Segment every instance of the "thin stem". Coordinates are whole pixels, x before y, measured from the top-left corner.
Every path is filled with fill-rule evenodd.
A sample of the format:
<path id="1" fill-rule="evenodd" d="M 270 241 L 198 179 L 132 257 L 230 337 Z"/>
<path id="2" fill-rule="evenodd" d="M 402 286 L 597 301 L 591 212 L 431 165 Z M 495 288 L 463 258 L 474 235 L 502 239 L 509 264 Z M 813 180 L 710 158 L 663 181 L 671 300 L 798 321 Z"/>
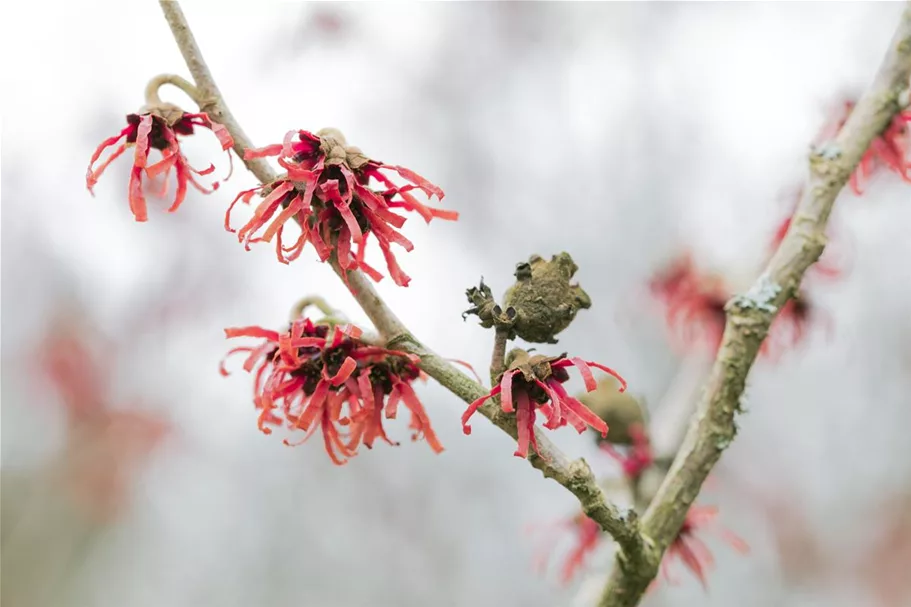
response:
<path id="1" fill-rule="evenodd" d="M 500 376 L 505 370 L 505 355 L 509 332 L 500 328 L 496 328 L 495 332 L 494 345 L 492 352 L 490 371 L 491 386 L 495 386 Z"/>
<path id="2" fill-rule="evenodd" d="M 188 95 L 197 105 L 201 106 L 204 101 L 198 89 L 190 82 L 178 75 L 170 74 L 160 74 L 149 81 L 145 90 L 145 101 L 148 106 L 160 106 L 162 101 L 159 95 L 159 89 L 166 84 L 172 85 L 179 89 Z"/>
<path id="3" fill-rule="evenodd" d="M 787 234 L 760 277 L 747 294 L 733 298 L 726 306 L 726 323 L 723 340 L 687 436 L 668 474 L 641 521 L 645 535 L 653 541 L 659 557 L 657 561 L 640 563 L 632 566 L 619 559 L 599 601 L 599 607 L 631 607 L 637 604 L 656 574 L 661 556 L 678 535 L 687 513 L 711 470 L 736 434 L 735 418 L 751 367 L 775 317 L 797 290 L 804 273 L 819 258 L 826 245 L 825 228 L 835 201 L 873 140 L 884 131 L 899 111 L 911 76 L 911 3 L 908 3 L 873 83 L 857 105 L 835 139 L 813 150 L 810 155 L 808 180 Z"/>
<path id="4" fill-rule="evenodd" d="M 616 539 L 623 553 L 636 562 L 643 560 L 650 549 L 647 541 L 639 531 L 638 521 L 634 512 L 622 512 L 607 500 L 587 463 L 582 459 L 572 461 L 537 430 L 535 430 L 540 456 L 532 455 L 528 460 L 533 466 L 568 489 L 578 498 L 585 513 Z M 334 262 L 333 269 L 342 278 L 389 348 L 419 355 L 421 368 L 451 392 L 468 403 L 488 393 L 487 389 L 462 373 L 447 361 L 424 346 L 413 335 L 382 299 L 367 278 L 358 270 L 345 272 Z M 245 150 L 253 146 L 230 112 L 206 64 L 178 3 L 171 0 L 162 0 L 160 4 L 189 70 L 205 102 L 199 107 L 228 129 L 235 141 L 235 152 L 243 159 Z M 478 410 L 515 439 L 518 435 L 514 416 L 503 414 L 489 401 Z M 276 175 L 263 159 L 245 160 L 245 166 L 263 183 L 274 182 Z"/>
<path id="5" fill-rule="evenodd" d="M 328 317 L 333 317 L 336 312 L 322 296 L 313 295 L 300 299 L 292 309 L 290 317 L 292 321 L 300 319 L 305 309 L 311 306 L 315 307 Z"/>

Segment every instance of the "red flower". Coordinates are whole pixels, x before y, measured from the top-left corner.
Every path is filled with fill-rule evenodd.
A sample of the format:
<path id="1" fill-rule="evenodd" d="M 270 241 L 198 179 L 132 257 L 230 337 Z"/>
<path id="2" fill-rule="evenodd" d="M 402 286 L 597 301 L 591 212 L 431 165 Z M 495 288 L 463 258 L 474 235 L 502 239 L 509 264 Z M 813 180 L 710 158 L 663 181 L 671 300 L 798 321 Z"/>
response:
<path id="1" fill-rule="evenodd" d="M 608 429 L 607 424 L 583 404 L 568 394 L 562 385 L 570 378 L 566 367 L 574 366 L 581 372 L 587 392 L 595 390 L 597 386 L 590 367 L 595 367 L 609 373 L 621 382 L 621 392 L 626 389 L 626 381 L 613 370 L 603 365 L 576 357 L 568 359 L 563 355 L 555 357 L 546 357 L 542 355 L 529 356 L 526 352 L 517 349 L 510 353 L 511 363 L 491 392 L 471 403 L 462 416 L 463 431 L 466 435 L 472 433 L 468 421 L 487 399 L 501 394 L 501 409 L 507 413 L 516 412 L 518 433 L 518 447 L 514 455 L 521 457 L 527 457 L 529 442 L 539 454 L 534 432 L 536 415 L 538 410 L 546 417 L 545 429 L 555 429 L 570 424 L 581 434 L 589 425 L 606 437 Z"/>
<path id="2" fill-rule="evenodd" d="M 312 243 L 321 261 L 326 261 L 334 250 L 340 266 L 346 270 L 361 269 L 377 282 L 383 276 L 365 262 L 365 247 L 370 233 L 375 237 L 384 256 L 389 272 L 396 284 L 406 287 L 410 279 L 399 266 L 391 248 L 394 243 L 410 252 L 414 246 L 399 231 L 406 219 L 393 210 L 416 211 L 429 223 L 433 218 L 456 220 L 459 213 L 429 207 L 417 200 L 411 192 L 418 189 L 441 200 L 444 195 L 442 190 L 410 170 L 368 159 L 358 148 L 345 145 L 344 137 L 335 129 L 325 129 L 316 134 L 305 131 L 289 131 L 283 143 L 247 151 L 245 158 L 278 156 L 278 163 L 288 171 L 286 175 L 269 184 L 240 193 L 227 210 L 225 228 L 234 232 L 230 225 L 230 213 L 239 199 L 248 204 L 257 190 L 265 197 L 255 210 L 254 215 L 238 232 L 238 239 L 249 249 L 249 243 L 276 240 L 276 255 L 283 264 L 298 258 L 308 240 Z M 282 241 L 284 225 L 294 218 L 302 231 L 293 245 L 285 247 Z M 399 187 L 382 173 L 385 168 L 396 172 L 410 184 Z M 368 186 L 371 178 L 379 182 L 386 190 L 376 191 Z M 352 245 L 357 245 L 357 253 L 352 252 Z"/>
<path id="3" fill-rule="evenodd" d="M 650 284 L 651 291 L 666 307 L 666 322 L 681 346 L 687 348 L 704 344 L 714 351 L 720 347 L 726 319 L 724 308 L 727 302 L 734 294 L 719 276 L 701 275 L 688 254 L 671 265 L 669 269 L 658 275 Z M 761 346 L 760 353 L 775 358 L 781 350 L 793 347 L 799 343 L 806 334 L 809 323 L 815 318 L 815 308 L 810 303 L 805 293 L 801 292 L 793 299 L 787 302 L 774 321 L 768 336 Z"/>
<path id="4" fill-rule="evenodd" d="M 677 260 L 666 270 L 660 273 L 650 284 L 650 290 L 666 307 L 666 322 L 684 347 L 705 343 L 714 351 L 720 345 L 726 317 L 724 307 L 730 295 L 719 277 L 711 276 L 704 276 L 699 273 L 691 257 L 687 254 Z"/>
<path id="5" fill-rule="evenodd" d="M 233 145 L 233 140 L 225 127 L 212 121 L 205 113 L 186 113 L 174 106 L 163 104 L 143 114 L 128 114 L 127 119 L 128 125 L 117 135 L 104 140 L 95 151 L 91 158 L 86 177 L 87 188 L 94 195 L 93 189 L 98 179 L 111 162 L 125 152 L 128 147 L 134 147 L 133 167 L 128 191 L 130 207 L 136 220 L 142 222 L 147 221 L 147 208 L 142 186 L 143 173 L 152 179 L 162 174 L 165 190 L 171 169 L 175 171 L 177 183 L 177 191 L 168 212 L 175 212 L 184 200 L 188 182 L 201 192 L 208 193 L 218 188 L 218 182 L 214 182 L 210 191 L 198 183 L 192 174 L 207 175 L 214 171 L 214 164 L 202 171 L 198 171 L 190 166 L 180 147 L 177 136 L 193 135 L 195 127 L 207 127 L 217 136 L 224 150 L 229 150 Z M 122 141 L 118 148 L 97 168 L 93 168 L 105 149 Z M 148 158 L 152 148 L 159 150 L 162 156 L 161 160 L 149 166 Z"/>
<path id="6" fill-rule="evenodd" d="M 851 186 L 856 194 L 861 195 L 863 184 L 882 166 L 896 173 L 906 182 L 911 183 L 911 137 L 908 125 L 911 121 L 911 109 L 896 115 L 885 131 L 871 143 L 870 148 L 865 152 L 859 165 L 851 177 Z"/>
<path id="7" fill-rule="evenodd" d="M 717 507 L 708 506 L 692 506 L 689 511 L 677 537 L 667 550 L 661 564 L 661 571 L 670 584 L 675 582 L 670 575 L 668 567 L 671 561 L 676 559 L 682 561 L 685 567 L 689 569 L 705 588 L 707 583 L 706 576 L 707 571 L 714 565 L 714 558 L 705 543 L 696 536 L 697 531 L 711 527 L 718 513 Z M 725 541 L 741 554 L 749 553 L 749 547 L 744 540 L 725 528 L 718 527 L 717 530 Z"/>
<path id="8" fill-rule="evenodd" d="M 850 185 L 855 195 L 862 195 L 864 187 L 875 173 L 883 167 L 898 174 L 904 182 L 911 183 L 911 134 L 908 126 L 911 122 L 911 110 L 906 110 L 897 114 L 884 132 L 872 141 L 850 179 Z M 816 142 L 818 144 L 837 135 L 847 120 L 855 105 L 854 101 L 846 101 L 841 105 L 840 116 L 824 128 L 817 137 Z"/>
<path id="9" fill-rule="evenodd" d="M 630 424 L 628 432 L 632 440 L 632 446 L 622 453 L 615 446 L 608 442 L 602 442 L 601 449 L 619 462 L 626 477 L 632 479 L 639 477 L 654 461 L 654 456 L 647 433 L 641 424 Z"/>
<path id="10" fill-rule="evenodd" d="M 281 333 L 256 327 L 225 328 L 226 337 L 257 337 L 265 340 L 259 347 L 236 347 L 228 353 L 247 352 L 244 369 L 250 372 L 256 368 L 254 387 L 254 404 L 260 411 L 258 426 L 265 434 L 271 434 L 273 426 L 285 425 L 306 433 L 297 444 L 304 443 L 319 427 L 323 434 L 325 448 L 334 464 L 341 465 L 355 455 L 360 443 L 371 449 L 377 438 L 395 446 L 385 433 L 382 419 L 395 419 L 399 403 L 403 403 L 411 412 L 410 428 L 414 431 L 413 440 L 424 437 L 435 453 L 443 450 L 432 428 L 426 412 L 410 384 L 422 375 L 415 358 L 407 354 L 370 345 L 360 340 L 361 330 L 351 325 L 336 325 L 332 327 L 303 318 L 293 322 L 287 332 Z M 228 375 L 222 364 L 221 374 Z"/>

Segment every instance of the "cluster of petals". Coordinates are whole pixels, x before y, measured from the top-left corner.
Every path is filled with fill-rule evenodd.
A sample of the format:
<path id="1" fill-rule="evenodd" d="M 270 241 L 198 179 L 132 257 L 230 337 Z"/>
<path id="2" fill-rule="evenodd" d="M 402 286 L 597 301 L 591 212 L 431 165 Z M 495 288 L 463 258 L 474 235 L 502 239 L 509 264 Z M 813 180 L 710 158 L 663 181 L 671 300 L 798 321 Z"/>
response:
<path id="1" fill-rule="evenodd" d="M 499 395 L 502 410 L 507 413 L 515 413 L 517 422 L 518 442 L 514 456 L 527 457 L 529 443 L 540 456 L 535 435 L 535 423 L 538 411 L 546 420 L 542 427 L 552 430 L 571 424 L 580 434 L 590 426 L 606 437 L 608 430 L 607 424 L 580 401 L 568 394 L 563 385 L 570 378 L 566 368 L 575 366 L 582 376 L 587 393 L 595 390 L 597 386 L 591 367 L 603 370 L 619 380 L 622 393 L 626 388 L 626 381 L 612 369 L 601 364 L 576 357 L 568 358 L 563 355 L 556 357 L 530 356 L 520 350 L 520 353 L 490 392 L 471 403 L 462 416 L 463 433 L 470 434 L 471 428 L 468 423 L 473 414 L 489 399 Z"/>
<path id="2" fill-rule="evenodd" d="M 321 261 L 327 261 L 334 252 L 339 266 L 344 270 L 360 269 L 377 282 L 383 275 L 365 261 L 366 244 L 370 235 L 376 240 L 384 257 L 389 273 L 397 285 L 406 287 L 410 279 L 400 267 L 391 248 L 393 244 L 411 252 L 414 244 L 398 231 L 407 219 L 395 211 L 416 212 L 428 222 L 435 218 L 456 221 L 458 213 L 430 207 L 417 199 L 414 194 L 418 189 L 429 198 L 443 199 L 442 190 L 419 175 L 403 167 L 384 164 L 366 157 L 358 148 L 346 145 L 342 134 L 333 129 L 325 129 L 316 134 L 301 130 L 288 132 L 282 143 L 246 151 L 245 159 L 276 156 L 287 173 L 271 183 L 241 192 L 228 208 L 225 219 L 225 229 L 235 232 L 231 225 L 231 213 L 238 200 L 248 204 L 257 192 L 264 197 L 255 210 L 252 218 L 235 233 L 248 250 L 251 243 L 275 241 L 276 257 L 284 264 L 298 258 L 307 242 L 311 243 Z M 297 223 L 300 233 L 294 242 L 286 246 L 282 236 L 286 225 L 291 219 Z M 394 171 L 409 184 L 396 185 L 383 170 Z M 370 184 L 371 179 L 380 184 L 381 189 L 375 190 Z"/>
<path id="3" fill-rule="evenodd" d="M 749 547 L 744 540 L 729 530 L 717 525 L 715 521 L 719 510 L 712 506 L 692 506 L 688 512 L 679 533 L 666 552 L 661 564 L 661 571 L 665 579 L 670 583 L 676 583 L 670 572 L 669 566 L 674 561 L 679 561 L 699 580 L 703 587 L 707 587 L 706 573 L 714 566 L 714 558 L 707 546 L 697 535 L 699 532 L 712 530 L 716 531 L 722 539 L 741 554 L 749 554 Z"/>
<path id="4" fill-rule="evenodd" d="M 176 179 L 176 194 L 167 212 L 175 212 L 185 199 L 189 183 L 202 193 L 210 193 L 219 187 L 217 181 L 207 188 L 199 183 L 193 175 L 206 176 L 215 170 L 214 164 L 200 171 L 191 166 L 181 149 L 178 137 L 192 135 L 196 127 L 203 127 L 213 131 L 226 152 L 234 145 L 233 140 L 225 127 L 211 120 L 206 113 L 186 113 L 173 106 L 164 105 L 140 114 L 128 114 L 127 125 L 116 135 L 104 140 L 97 148 L 91 158 L 86 177 L 86 185 L 91 194 L 98 180 L 107 167 L 127 150 L 133 147 L 133 164 L 128 190 L 129 206 L 137 222 L 144 222 L 148 219 L 146 198 L 143 189 L 143 176 L 153 179 L 161 177 L 162 183 L 161 198 L 166 195 L 170 174 L 173 169 Z M 150 164 L 150 155 L 152 148 L 160 151 L 162 159 Z M 111 154 L 96 167 L 97 163 L 106 149 L 113 146 L 117 146 Z"/>
<path id="5" fill-rule="evenodd" d="M 356 326 L 316 324 L 305 317 L 293 322 L 286 332 L 278 332 L 254 326 L 224 329 L 228 338 L 246 337 L 263 339 L 261 345 L 236 347 L 227 354 L 245 353 L 244 370 L 255 373 L 254 403 L 259 412 L 258 428 L 269 435 L 276 426 L 304 432 L 300 442 L 287 444 L 302 444 L 319 428 L 322 433 L 326 452 L 335 464 L 341 465 L 355 455 L 361 444 L 371 449 L 378 438 L 391 445 L 397 444 L 386 435 L 383 419 L 395 419 L 400 402 L 411 411 L 410 427 L 415 441 L 422 436 L 436 453 L 444 450 L 432 428 L 426 411 L 412 388 L 412 382 L 422 376 L 415 357 L 406 353 L 389 350 L 366 343 L 360 339 L 361 331 Z M 222 363 L 221 373 L 228 375 Z"/>

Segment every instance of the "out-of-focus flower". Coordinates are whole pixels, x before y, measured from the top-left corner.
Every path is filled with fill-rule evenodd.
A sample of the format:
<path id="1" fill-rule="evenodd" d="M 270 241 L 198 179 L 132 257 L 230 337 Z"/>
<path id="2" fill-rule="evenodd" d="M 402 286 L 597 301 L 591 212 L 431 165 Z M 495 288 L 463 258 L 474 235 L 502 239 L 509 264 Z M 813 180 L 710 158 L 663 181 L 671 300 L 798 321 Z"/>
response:
<path id="1" fill-rule="evenodd" d="M 651 293 L 664 304 L 666 322 L 680 346 L 685 349 L 704 346 L 715 352 L 720 346 L 726 319 L 724 308 L 727 302 L 735 293 L 720 275 L 701 274 L 689 255 L 684 255 L 656 277 L 650 284 Z M 760 353 L 773 359 L 777 358 L 781 351 L 795 346 L 804 338 L 815 311 L 805 292 L 801 291 L 782 308 L 772 325 L 767 339 L 763 341 Z"/>
<path id="2" fill-rule="evenodd" d="M 410 279 L 399 266 L 390 246 L 395 243 L 410 252 L 413 248 L 412 242 L 397 231 L 407 219 L 393 211 L 397 209 L 416 212 L 429 223 L 433 218 L 456 220 L 459 213 L 430 207 L 422 203 L 411 193 L 419 189 L 429 198 L 435 195 L 439 201 L 445 196 L 441 189 L 408 169 L 369 159 L 356 147 L 346 145 L 343 135 L 335 129 L 324 129 L 315 134 L 305 131 L 289 131 L 283 143 L 247 151 L 246 158 L 278 156 L 278 162 L 288 172 L 272 183 L 241 192 L 228 208 L 225 220 L 225 228 L 234 233 L 229 216 L 238 200 L 248 204 L 258 191 L 265 198 L 257 207 L 252 218 L 236 233 L 248 249 L 251 243 L 276 241 L 276 255 L 283 264 L 298 258 L 307 242 L 311 242 L 321 261 L 327 261 L 333 251 L 340 267 L 346 270 L 361 269 L 377 282 L 383 276 L 365 262 L 365 245 L 370 234 L 376 239 L 383 254 L 390 274 L 397 285 L 406 287 Z M 295 219 L 302 232 L 290 247 L 283 245 L 283 232 L 288 220 Z M 399 187 L 384 174 L 382 170 L 393 170 L 409 184 Z M 372 178 L 386 189 L 377 192 L 368 185 Z M 351 250 L 357 244 L 357 253 Z"/>
<path id="3" fill-rule="evenodd" d="M 182 152 L 177 136 L 193 135 L 196 127 L 208 128 L 216 135 L 224 150 L 229 150 L 233 145 L 233 140 L 225 127 L 212 121 L 206 113 L 187 113 L 172 104 L 161 103 L 140 113 L 127 115 L 127 125 L 120 133 L 105 140 L 98 146 L 91 158 L 86 177 L 87 189 L 94 195 L 93 189 L 102 173 L 112 162 L 129 148 L 134 148 L 133 166 L 128 189 L 129 204 L 136 221 L 144 222 L 148 220 L 145 195 L 143 191 L 143 174 L 150 178 L 162 177 L 163 188 L 160 196 L 165 196 L 170 172 L 175 171 L 177 187 L 175 197 L 167 212 L 175 212 L 184 200 L 189 182 L 202 193 L 210 193 L 219 187 L 217 181 L 208 189 L 197 182 L 195 175 L 208 175 L 215 170 L 214 164 L 199 172 L 191 166 Z M 107 148 L 118 144 L 123 141 L 97 168 L 93 168 Z M 161 151 L 161 159 L 149 165 L 149 156 L 152 149 Z"/>
<path id="4" fill-rule="evenodd" d="M 715 530 L 729 545 L 742 554 L 749 553 L 749 547 L 743 539 L 726 529 L 715 524 L 715 519 L 718 513 L 718 508 L 710 506 L 692 506 L 689 511 L 677 537 L 670 546 L 665 554 L 661 564 L 661 571 L 665 579 L 670 583 L 676 583 L 669 570 L 670 563 L 675 560 L 681 561 L 700 582 L 707 589 L 706 573 L 714 566 L 714 558 L 706 545 L 696 534 L 704 531 Z"/>
<path id="5" fill-rule="evenodd" d="M 298 443 L 285 440 L 288 445 L 304 443 L 319 427 L 323 434 L 325 449 L 333 463 L 340 466 L 356 454 L 359 444 L 371 448 L 377 438 L 395 446 L 383 428 L 383 419 L 395 419 L 401 402 L 412 412 L 409 427 L 414 431 L 413 440 L 423 437 L 437 454 L 443 449 L 432 428 L 426 411 L 411 386 L 412 382 L 422 376 L 415 356 L 370 345 L 360 339 L 361 330 L 352 325 L 314 323 L 309 318 L 298 318 L 285 333 L 255 327 L 229 328 L 224 330 L 228 338 L 247 337 L 264 339 L 258 347 L 243 346 L 232 349 L 228 354 L 247 353 L 244 369 L 249 372 L 255 371 L 254 404 L 259 411 L 258 427 L 268 435 L 276 425 L 306 432 Z M 221 373 L 228 375 L 222 363 Z"/>
<path id="6" fill-rule="evenodd" d="M 911 183 L 911 134 L 908 129 L 911 124 L 911 109 L 906 109 L 896 115 L 884 131 L 872 141 L 850 179 L 850 187 L 857 196 L 862 195 L 871 178 L 883 168 L 897 174 L 904 182 Z M 837 135 L 846 122 L 856 103 L 852 100 L 846 100 L 840 104 L 838 112 L 828 124 L 824 126 L 814 143 L 819 144 Z"/>
<path id="7" fill-rule="evenodd" d="M 91 349 L 86 336 L 70 323 L 60 323 L 50 330 L 39 350 L 39 370 L 61 396 L 67 419 L 67 433 L 62 478 L 69 495 L 87 515 L 102 521 L 114 520 L 126 506 L 127 487 L 130 477 L 169 431 L 166 420 L 138 410 L 118 410 L 113 408 L 107 393 L 109 366 L 103 363 Z"/>
<path id="8" fill-rule="evenodd" d="M 472 433 L 468 421 L 481 405 L 490 398 L 500 395 L 502 411 L 516 414 L 518 433 L 518 447 L 514 455 L 521 457 L 527 457 L 529 442 L 540 456 L 534 433 L 536 415 L 539 410 L 546 419 L 544 428 L 555 429 L 570 424 L 581 434 L 589 425 L 606 437 L 608 430 L 606 423 L 579 401 L 567 393 L 562 384 L 569 380 L 568 367 L 575 366 L 583 377 L 587 391 L 595 390 L 597 386 L 591 367 L 601 369 L 618 379 L 625 391 L 626 383 L 614 370 L 599 363 L 583 360 L 577 357 L 568 358 L 564 355 L 553 357 L 538 355 L 532 356 L 520 349 L 513 349 L 507 358 L 507 368 L 491 392 L 471 403 L 462 416 L 463 431 L 466 435 Z"/>
<path id="9" fill-rule="evenodd" d="M 565 585 L 569 584 L 584 567 L 590 556 L 596 551 L 604 537 L 603 531 L 597 522 L 581 512 L 569 519 L 557 521 L 554 525 L 548 523 L 548 527 L 560 532 L 561 534 L 552 536 L 540 552 L 540 556 L 537 560 L 542 571 L 546 566 L 558 541 L 565 535 L 565 531 L 569 531 L 572 538 L 572 546 L 562 563 L 560 571 L 560 582 Z"/>

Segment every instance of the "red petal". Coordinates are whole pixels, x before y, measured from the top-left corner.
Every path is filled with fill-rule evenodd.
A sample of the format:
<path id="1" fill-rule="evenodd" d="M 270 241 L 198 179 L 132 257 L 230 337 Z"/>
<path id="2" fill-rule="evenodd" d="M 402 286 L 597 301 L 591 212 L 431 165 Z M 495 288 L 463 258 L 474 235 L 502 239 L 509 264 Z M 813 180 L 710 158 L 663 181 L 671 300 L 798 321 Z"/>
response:
<path id="1" fill-rule="evenodd" d="M 398 166 L 383 165 L 383 168 L 389 168 L 394 170 L 400 174 L 403 178 L 416 185 L 426 193 L 429 198 L 435 194 L 440 201 L 445 195 L 442 189 L 435 185 L 416 173 L 404 167 Z"/>
<path id="2" fill-rule="evenodd" d="M 246 327 L 236 327 L 224 329 L 226 338 L 243 337 L 250 337 L 263 338 L 276 343 L 278 342 L 279 336 L 278 332 L 269 330 L 256 326 L 248 326 Z"/>
<path id="3" fill-rule="evenodd" d="M 129 185 L 129 195 L 128 197 L 131 211 L 134 215 L 135 220 L 139 222 L 144 222 L 148 220 L 147 210 L 145 198 L 142 189 L 142 175 L 143 169 L 139 166 L 135 166 L 132 170 Z"/>
<path id="4" fill-rule="evenodd" d="M 260 148 L 249 148 L 245 150 L 244 155 L 245 160 L 281 155 L 283 144 L 273 144 Z"/>
<path id="5" fill-rule="evenodd" d="M 597 383 L 594 378 L 592 371 L 588 364 L 579 357 L 572 357 L 570 360 L 580 372 L 583 378 L 587 393 L 597 389 Z"/>
<path id="6" fill-rule="evenodd" d="M 513 404 L 512 384 L 514 375 L 520 371 L 517 369 L 507 371 L 503 376 L 500 383 L 501 389 L 501 406 L 503 411 L 507 413 L 511 413 L 515 411 Z"/>
<path id="7" fill-rule="evenodd" d="M 627 383 L 625 379 L 618 373 L 611 368 L 596 362 L 588 361 L 584 361 L 588 365 L 600 369 L 606 372 L 612 376 L 619 381 L 620 385 L 619 392 L 625 392 L 627 388 Z"/>
<path id="8" fill-rule="evenodd" d="M 527 399 L 519 401 L 519 407 L 516 414 L 517 432 L 517 449 L 514 453 L 515 456 L 522 457 L 527 457 L 530 437 L 534 430 L 533 426 L 529 426 L 531 406 Z"/>
<path id="9" fill-rule="evenodd" d="M 338 386 L 344 383 L 351 375 L 357 367 L 357 364 L 355 360 L 349 356 L 345 360 L 340 367 L 337 373 L 329 379 L 330 383 L 334 386 Z"/>
<path id="10" fill-rule="evenodd" d="M 468 424 L 468 421 L 474 414 L 488 399 L 500 394 L 501 390 L 500 385 L 497 385 L 487 394 L 472 402 L 463 414 L 461 420 L 463 427 L 463 433 L 467 435 L 471 434 L 471 428 Z"/>
<path id="11" fill-rule="evenodd" d="M 396 384 L 396 388 L 401 391 L 403 401 L 410 410 L 418 422 L 419 430 L 423 433 L 425 440 L 434 452 L 437 453 L 443 452 L 444 448 L 433 430 L 425 409 L 410 385 L 404 382 L 400 382 Z"/>

